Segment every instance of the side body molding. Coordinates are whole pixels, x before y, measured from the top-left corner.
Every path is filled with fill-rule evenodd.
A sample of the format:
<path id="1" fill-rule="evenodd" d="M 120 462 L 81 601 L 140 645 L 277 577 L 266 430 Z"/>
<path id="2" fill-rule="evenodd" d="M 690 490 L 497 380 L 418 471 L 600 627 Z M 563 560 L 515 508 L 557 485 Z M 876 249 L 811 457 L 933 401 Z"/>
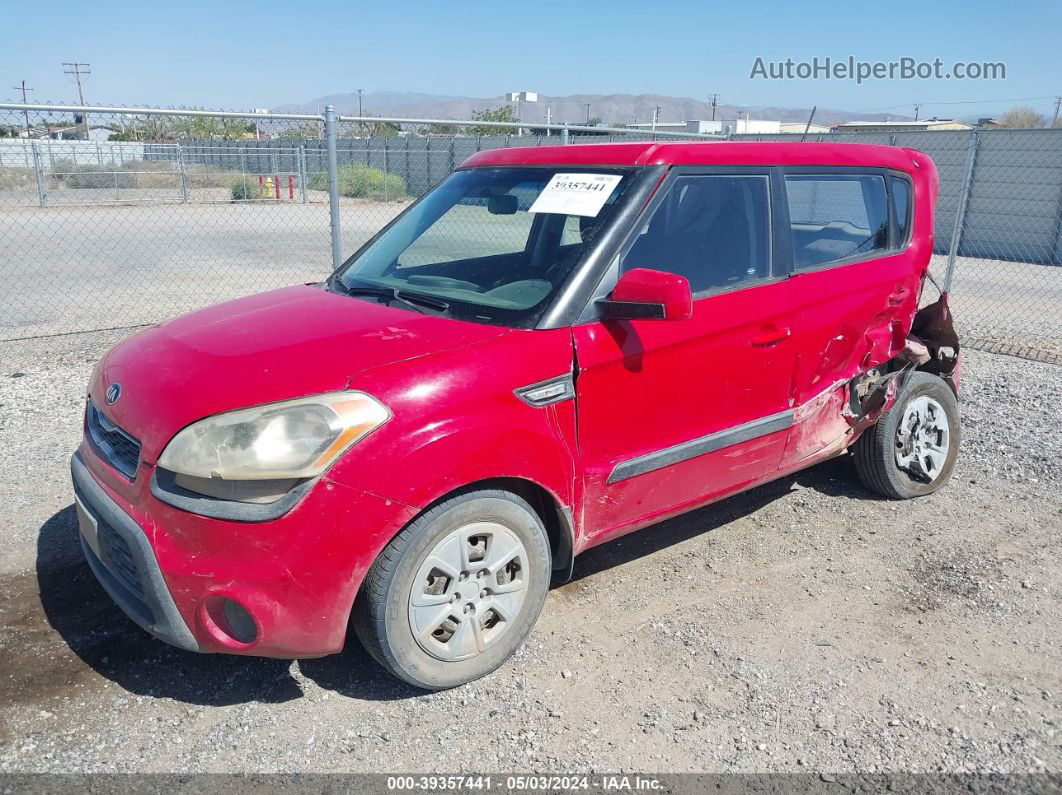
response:
<path id="1" fill-rule="evenodd" d="M 759 419 L 674 446 L 621 462 L 615 466 L 608 478 L 608 483 L 615 483 L 669 466 L 773 433 L 790 428 L 793 423 L 794 413 L 791 409 L 783 412 Z"/>

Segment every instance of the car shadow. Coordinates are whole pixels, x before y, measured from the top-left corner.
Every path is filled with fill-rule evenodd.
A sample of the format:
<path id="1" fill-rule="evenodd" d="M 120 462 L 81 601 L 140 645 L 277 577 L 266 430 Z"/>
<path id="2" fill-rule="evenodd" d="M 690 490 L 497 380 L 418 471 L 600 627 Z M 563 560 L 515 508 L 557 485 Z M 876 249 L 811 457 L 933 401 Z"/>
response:
<path id="1" fill-rule="evenodd" d="M 303 696 L 300 678 L 310 679 L 322 688 L 362 701 L 380 701 L 402 699 L 424 694 L 387 674 L 351 635 L 343 652 L 322 658 L 297 661 L 186 652 L 154 639 L 126 617 L 103 590 L 84 561 L 78 540 L 76 515 L 72 504 L 53 515 L 39 530 L 35 588 L 27 589 L 23 599 L 9 599 L 4 609 L 4 625 L 29 628 L 40 620 L 39 611 L 75 658 L 62 654 L 52 633 L 28 632 L 31 642 L 0 650 L 0 663 L 14 674 L 5 687 L 13 700 L 29 704 L 78 684 L 89 669 L 137 696 L 172 699 L 187 704 L 222 706 L 251 702 L 280 703 Z M 848 462 L 836 459 L 591 549 L 577 558 L 572 580 L 581 580 L 707 532 L 711 532 L 784 496 L 798 486 L 841 497 L 867 498 Z"/>

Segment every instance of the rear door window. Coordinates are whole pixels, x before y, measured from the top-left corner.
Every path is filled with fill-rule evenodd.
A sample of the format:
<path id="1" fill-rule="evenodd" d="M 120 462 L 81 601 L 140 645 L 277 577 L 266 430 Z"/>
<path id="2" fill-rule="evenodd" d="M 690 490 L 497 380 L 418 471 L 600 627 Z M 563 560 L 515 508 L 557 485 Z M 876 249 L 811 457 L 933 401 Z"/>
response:
<path id="1" fill-rule="evenodd" d="M 727 289 L 752 283 L 770 275 L 771 237 L 769 194 L 769 178 L 765 175 L 691 175 L 676 178 L 662 201 L 639 231 L 637 238 L 622 260 L 622 269 L 649 268 L 681 275 L 687 279 L 694 294 Z"/>
<path id="2" fill-rule="evenodd" d="M 808 270 L 863 257 L 888 250 L 888 205 L 884 178 L 878 174 L 796 175 L 785 175 L 786 192 L 791 226 L 794 264 L 797 270 Z"/>

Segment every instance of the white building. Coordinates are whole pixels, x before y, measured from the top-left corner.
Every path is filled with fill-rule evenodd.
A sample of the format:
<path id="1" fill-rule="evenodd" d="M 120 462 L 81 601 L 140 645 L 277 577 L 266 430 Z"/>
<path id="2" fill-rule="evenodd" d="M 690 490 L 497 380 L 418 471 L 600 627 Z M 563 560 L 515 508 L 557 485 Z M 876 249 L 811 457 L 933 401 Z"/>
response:
<path id="1" fill-rule="evenodd" d="M 623 125 L 628 128 L 650 131 L 655 130 L 662 132 L 686 132 L 700 134 L 720 134 L 724 132 L 723 122 L 715 120 L 688 120 L 680 122 L 639 122 Z"/>
<path id="2" fill-rule="evenodd" d="M 831 131 L 828 126 L 811 123 L 809 126 L 806 122 L 782 122 L 780 132 L 792 134 L 805 134 L 805 127 L 808 134 L 825 134 Z"/>

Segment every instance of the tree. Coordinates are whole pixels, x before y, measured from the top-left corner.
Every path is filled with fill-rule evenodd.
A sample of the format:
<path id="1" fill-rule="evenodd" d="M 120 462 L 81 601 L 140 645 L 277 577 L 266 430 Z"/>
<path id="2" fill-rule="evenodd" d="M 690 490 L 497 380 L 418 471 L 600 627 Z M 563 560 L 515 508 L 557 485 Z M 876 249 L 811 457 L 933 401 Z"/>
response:
<path id="1" fill-rule="evenodd" d="M 176 138 L 196 140 L 239 140 L 253 138 L 255 134 L 255 124 L 245 119 L 237 118 L 223 118 L 207 116 L 177 117 L 172 125 L 172 132 Z"/>
<path id="2" fill-rule="evenodd" d="M 422 134 L 429 135 L 452 136 L 458 135 L 460 131 L 459 126 L 452 124 L 432 124 L 426 126 Z"/>
<path id="3" fill-rule="evenodd" d="M 379 138 L 392 138 L 398 136 L 401 128 L 398 124 L 392 122 L 378 121 L 361 122 L 359 126 L 368 137 Z"/>
<path id="4" fill-rule="evenodd" d="M 504 105 L 497 108 L 479 111 L 475 109 L 472 113 L 473 120 L 488 122 L 517 122 L 516 114 L 512 106 Z M 503 135 L 513 131 L 508 128 L 488 126 L 474 126 L 468 129 L 471 134 L 478 135 Z"/>
<path id="5" fill-rule="evenodd" d="M 1038 113 L 1030 107 L 1026 106 L 1016 106 L 1004 114 L 999 120 L 999 126 L 1011 128 L 1042 128 L 1046 125 L 1044 116 Z"/>
<path id="6" fill-rule="evenodd" d="M 316 123 L 309 122 L 307 123 L 293 124 L 279 131 L 272 135 L 273 138 L 284 140 L 294 140 L 319 139 L 323 137 L 323 132 L 320 125 Z"/>

